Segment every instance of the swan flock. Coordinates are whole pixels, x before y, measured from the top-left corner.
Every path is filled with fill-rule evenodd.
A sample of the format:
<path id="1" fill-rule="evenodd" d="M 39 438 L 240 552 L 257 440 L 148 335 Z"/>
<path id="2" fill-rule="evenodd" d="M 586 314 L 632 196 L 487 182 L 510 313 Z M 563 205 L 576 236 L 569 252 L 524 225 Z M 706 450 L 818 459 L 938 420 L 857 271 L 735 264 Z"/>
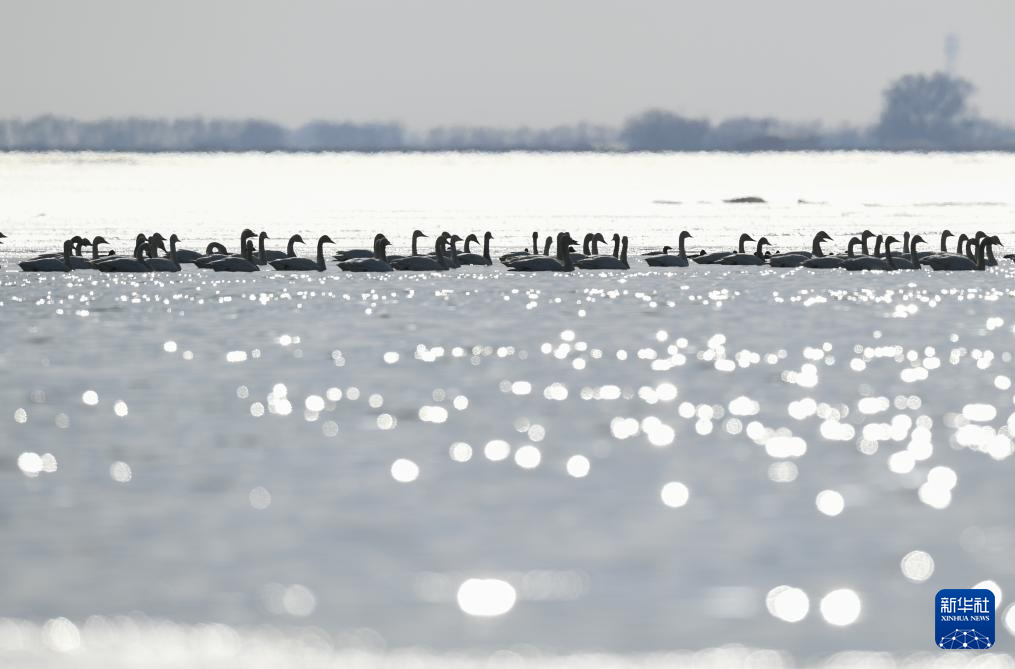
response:
<path id="1" fill-rule="evenodd" d="M 688 253 L 685 243 L 694 236 L 685 230 L 678 235 L 676 253 L 670 245 L 637 257 L 649 267 L 687 267 L 694 264 L 747 265 L 792 268 L 886 271 L 930 269 L 947 271 L 980 270 L 998 264 L 992 247 L 1002 245 L 999 237 L 980 231 L 973 236 L 957 235 L 953 250 L 949 250 L 949 239 L 956 236 L 948 230 L 941 231 L 938 251 L 918 248 L 927 241 L 919 234 L 903 233 L 902 238 L 865 231 L 849 239 L 844 253 L 826 253 L 822 245 L 834 241 L 824 230 L 814 235 L 810 249 L 772 251 L 768 238 L 741 234 L 735 247 L 727 251 Z M 296 244 L 307 244 L 299 233 L 289 237 L 285 251 L 265 248 L 269 234 L 246 229 L 241 232 L 237 252 L 230 252 L 224 243 L 212 242 L 202 252 L 177 247 L 181 240 L 176 234 L 137 234 L 131 254 L 100 253 L 100 246 L 109 244 L 102 235 L 90 238 L 76 235 L 65 241 L 61 250 L 42 254 L 18 264 L 24 272 L 67 272 L 75 270 L 97 270 L 103 272 L 178 272 L 184 263 L 219 272 L 256 272 L 268 267 L 275 271 L 326 271 L 325 245 L 335 244 L 327 234 L 317 238 L 315 258 L 297 256 Z M 388 254 L 389 240 L 384 234 L 376 234 L 369 248 L 339 250 L 331 254 L 336 267 L 346 272 L 445 271 L 468 265 L 494 265 L 490 247 L 493 236 L 488 230 L 481 239 L 474 234 L 462 236 L 443 231 L 434 239 L 433 252 L 420 251 L 420 240 L 429 236 L 417 229 L 413 232 L 408 255 Z M 586 233 L 580 243 L 566 231 L 547 237 L 541 244 L 540 233 L 532 232 L 532 247 L 499 255 L 498 262 L 513 272 L 570 272 L 576 270 L 629 270 L 628 237 L 615 232 L 609 240 L 601 233 Z M 470 245 L 481 245 L 482 252 L 474 251 Z"/>

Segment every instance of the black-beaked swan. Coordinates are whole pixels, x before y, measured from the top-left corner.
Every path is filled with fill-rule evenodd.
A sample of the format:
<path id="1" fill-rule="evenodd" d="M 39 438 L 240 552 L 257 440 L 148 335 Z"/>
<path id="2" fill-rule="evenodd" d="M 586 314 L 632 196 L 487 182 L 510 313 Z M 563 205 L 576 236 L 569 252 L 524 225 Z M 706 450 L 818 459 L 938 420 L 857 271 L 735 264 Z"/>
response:
<path id="1" fill-rule="evenodd" d="M 393 269 L 405 271 L 445 271 L 449 269 L 444 253 L 446 242 L 444 236 L 442 235 L 436 239 L 434 257 L 418 255 L 410 256 L 395 260 L 390 263 Z"/>
<path id="2" fill-rule="evenodd" d="M 376 253 L 378 239 L 386 238 L 382 233 L 378 233 L 374 236 L 373 245 L 373 249 L 350 249 L 337 251 L 333 254 L 333 258 L 339 261 L 368 258 L 374 258 Z"/>
<path id="3" fill-rule="evenodd" d="M 500 262 L 504 262 L 508 259 L 525 256 L 534 256 L 539 255 L 539 235 L 538 231 L 534 231 L 532 234 L 533 245 L 531 251 L 527 249 L 526 250 L 510 252 L 499 257 Z"/>
<path id="4" fill-rule="evenodd" d="M 627 256 L 628 250 L 628 238 L 625 236 L 621 238 L 620 257 L 608 256 L 593 256 L 578 261 L 575 266 L 581 269 L 590 270 L 625 270 L 629 269 L 629 265 Z"/>
<path id="5" fill-rule="evenodd" d="M 771 244 L 763 235 L 761 238 L 757 240 L 757 245 L 755 253 L 739 253 L 729 255 L 719 260 L 717 264 L 730 265 L 761 265 L 765 264 L 766 258 L 764 254 L 764 246 Z"/>
<path id="6" fill-rule="evenodd" d="M 937 254 L 920 259 L 921 264 L 927 265 L 936 271 L 958 271 L 985 270 L 985 247 L 993 243 L 995 239 L 999 239 L 995 237 L 982 237 L 976 249 L 975 262 L 964 255 L 956 254 Z"/>
<path id="7" fill-rule="evenodd" d="M 324 235 L 318 238 L 316 260 L 293 256 L 278 259 L 270 260 L 269 263 L 274 269 L 282 271 L 317 271 L 322 272 L 326 270 L 324 251 L 324 244 L 334 244 L 329 235 Z M 292 236 L 299 239 L 295 241 L 291 238 L 290 242 L 293 244 L 297 243 L 303 243 L 302 237 L 298 235 Z"/>
<path id="8" fill-rule="evenodd" d="M 686 253 L 685 246 L 685 240 L 693 236 L 686 230 L 681 232 L 678 241 L 678 255 L 674 256 L 667 253 L 671 247 L 664 245 L 662 254 L 653 255 L 645 257 L 645 261 L 649 266 L 664 267 L 687 267 L 689 263 Z"/>
<path id="9" fill-rule="evenodd" d="M 714 264 L 726 257 L 736 253 L 741 254 L 746 253 L 746 243 L 755 241 L 748 233 L 743 233 L 740 237 L 738 243 L 737 251 L 722 251 L 704 254 L 693 257 L 692 260 L 699 264 Z"/>
<path id="10" fill-rule="evenodd" d="M 241 257 L 234 256 L 228 256 L 211 262 L 208 266 L 216 272 L 255 272 L 260 270 L 253 258 L 254 247 L 252 242 L 247 240 L 243 247 L 243 253 Z"/>
<path id="11" fill-rule="evenodd" d="M 145 262 L 145 256 L 148 251 L 148 243 L 146 242 L 137 246 L 133 257 L 127 258 L 114 258 L 105 262 L 97 264 L 97 268 L 103 272 L 150 272 L 151 270 Z"/>
<path id="12" fill-rule="evenodd" d="M 538 271 L 567 272 L 573 271 L 575 267 L 567 250 L 570 244 L 576 243 L 568 233 L 563 232 L 557 234 L 557 257 L 543 256 L 535 256 L 519 259 L 510 265 L 509 271 L 530 272 Z"/>
<path id="13" fill-rule="evenodd" d="M 390 245 L 390 241 L 382 234 L 378 234 L 375 238 L 373 255 L 370 257 L 358 257 L 338 262 L 338 266 L 344 271 L 357 272 L 388 272 L 392 271 L 392 267 L 388 264 L 385 251 L 386 247 Z"/>
<path id="14" fill-rule="evenodd" d="M 36 272 L 67 272 L 71 271 L 70 264 L 74 242 L 69 239 L 64 242 L 62 257 L 45 257 L 32 259 L 20 262 L 19 266 L 23 271 Z"/>
<path id="15" fill-rule="evenodd" d="M 488 266 L 492 265 L 492 260 L 490 254 L 490 242 L 493 238 L 492 232 L 488 231 L 484 233 L 483 244 L 483 255 L 468 252 L 468 247 L 465 253 L 458 254 L 458 260 L 461 265 L 484 265 Z M 469 236 L 475 239 L 474 235 Z M 468 244 L 468 238 L 465 243 Z"/>

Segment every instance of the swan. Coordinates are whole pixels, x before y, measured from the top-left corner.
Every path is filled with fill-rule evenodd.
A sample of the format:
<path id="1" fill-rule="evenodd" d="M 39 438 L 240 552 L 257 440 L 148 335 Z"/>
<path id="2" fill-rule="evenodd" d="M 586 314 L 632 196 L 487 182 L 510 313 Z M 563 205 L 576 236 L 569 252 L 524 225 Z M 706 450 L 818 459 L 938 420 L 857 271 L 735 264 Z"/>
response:
<path id="1" fill-rule="evenodd" d="M 209 253 L 194 260 L 194 264 L 198 267 L 202 268 L 206 268 L 210 267 L 211 263 L 230 257 L 245 258 L 247 239 L 256 235 L 253 231 L 248 228 L 242 231 L 240 237 L 240 254 L 228 254 L 224 246 L 220 244 L 218 250 L 222 253 Z M 211 249 L 211 245 L 209 245 L 208 249 Z"/>
<path id="2" fill-rule="evenodd" d="M 305 243 L 299 234 L 294 234 L 289 239 L 285 251 L 265 249 L 260 250 L 261 255 L 270 265 L 271 261 L 295 257 L 295 251 L 294 247 L 295 243 Z M 267 234 L 264 239 L 268 239 Z"/>
<path id="3" fill-rule="evenodd" d="M 628 239 L 625 235 L 621 240 L 621 249 L 619 258 L 612 256 L 592 256 L 578 261 L 575 266 L 581 269 L 592 270 L 625 270 L 629 269 L 629 265 L 627 256 L 628 248 Z"/>
<path id="4" fill-rule="evenodd" d="M 592 251 L 592 244 L 598 233 L 586 233 L 583 238 L 582 246 L 582 250 L 580 253 L 576 252 L 570 252 L 573 263 L 586 258 L 599 254 Z"/>
<path id="5" fill-rule="evenodd" d="M 435 257 L 416 255 L 395 260 L 390 263 L 393 268 L 397 270 L 412 271 L 445 271 L 449 269 L 444 253 L 445 246 L 446 242 L 443 236 L 439 236 L 435 243 Z"/>
<path id="6" fill-rule="evenodd" d="M 397 255 L 389 255 L 387 256 L 389 263 L 395 260 L 419 255 L 417 243 L 419 238 L 428 236 L 418 229 L 412 233 L 411 248 L 411 256 Z"/>
<path id="7" fill-rule="evenodd" d="M 135 246 L 131 255 L 126 255 L 118 254 L 106 256 L 102 256 L 95 258 L 91 261 L 93 268 L 97 268 L 97 265 L 101 263 L 117 259 L 130 259 L 134 258 L 138 247 L 146 243 L 147 237 L 143 234 L 138 234 L 135 239 Z"/>
<path id="8" fill-rule="evenodd" d="M 926 243 L 920 234 L 916 234 L 909 237 L 909 247 L 906 252 L 910 258 L 900 257 L 891 257 L 891 263 L 894 269 L 901 270 L 912 270 L 921 268 L 919 256 L 915 246 L 919 243 Z"/>
<path id="9" fill-rule="evenodd" d="M 490 254 L 490 242 L 493 238 L 492 232 L 488 231 L 484 233 L 483 246 L 483 254 L 479 255 L 474 253 L 470 253 L 468 247 L 469 239 L 472 239 L 478 243 L 478 239 L 474 235 L 470 235 L 466 240 L 466 245 L 465 252 L 458 255 L 458 260 L 461 265 L 484 265 L 488 266 L 492 265 L 492 260 Z"/>
<path id="10" fill-rule="evenodd" d="M 62 258 L 46 257 L 32 259 L 20 262 L 19 265 L 22 271 L 37 272 L 66 272 L 70 271 L 70 260 L 74 243 L 71 239 L 64 241 L 64 249 Z"/>
<path id="11" fill-rule="evenodd" d="M 743 253 L 731 254 L 720 259 L 717 264 L 730 265 L 764 265 L 766 259 L 763 252 L 763 247 L 770 244 L 766 237 L 762 236 L 757 242 L 757 249 L 755 253 Z"/>
<path id="12" fill-rule="evenodd" d="M 805 260 L 815 257 L 825 257 L 821 246 L 821 242 L 832 241 L 832 238 L 824 231 L 819 231 L 814 237 L 812 241 L 812 249 L 809 251 L 802 250 L 785 252 L 774 254 L 769 258 L 769 264 L 774 267 L 796 267 L 801 265 Z"/>
<path id="13" fill-rule="evenodd" d="M 77 246 L 77 250 L 75 255 L 71 255 L 66 261 L 69 267 L 73 270 L 94 269 L 92 262 L 93 259 L 82 257 L 81 252 L 83 246 L 92 246 L 92 242 L 85 238 L 81 238 Z M 97 259 L 97 254 L 95 256 Z"/>
<path id="14" fill-rule="evenodd" d="M 996 237 L 983 237 L 977 246 L 975 262 L 964 255 L 956 254 L 937 254 L 921 259 L 921 264 L 927 265 L 936 271 L 958 271 L 981 270 L 985 269 L 985 247 L 993 243 L 995 239 L 1000 240 Z"/>
<path id="15" fill-rule="evenodd" d="M 687 267 L 689 263 L 686 255 L 685 246 L 685 240 L 693 236 L 687 231 L 681 231 L 678 241 L 678 253 L 675 257 L 667 254 L 671 247 L 664 246 L 661 254 L 645 256 L 645 261 L 649 266 L 664 267 Z"/>
<path id="16" fill-rule="evenodd" d="M 446 236 L 446 240 L 449 248 L 449 254 L 446 260 L 447 263 L 450 268 L 458 268 L 462 265 L 458 260 L 458 253 L 456 245 L 457 242 L 462 241 L 462 238 L 456 234 L 454 235 Z"/>
<path id="17" fill-rule="evenodd" d="M 338 262 L 338 266 L 344 271 L 361 272 L 389 272 L 393 269 L 387 262 L 385 251 L 385 247 L 390 245 L 390 242 L 382 233 L 375 236 L 373 257 L 357 257 Z"/>
<path id="18" fill-rule="evenodd" d="M 528 254 L 515 256 L 502 260 L 502 263 L 510 267 L 520 260 L 535 259 L 549 257 L 549 253 L 553 242 L 553 237 L 548 236 L 545 241 L 542 254 L 538 253 L 534 254 Z"/>
<path id="19" fill-rule="evenodd" d="M 862 232 L 860 236 L 861 246 L 862 255 L 871 255 L 867 242 L 870 237 L 874 237 L 876 236 L 873 232 L 867 229 Z"/>
<path id="20" fill-rule="evenodd" d="M 80 249 L 85 238 L 75 234 L 70 240 L 72 243 L 72 255 L 80 255 L 81 253 Z M 36 255 L 29 260 L 37 260 L 47 258 L 51 258 L 64 259 L 64 251 L 58 251 L 56 252 L 48 252 Z"/>
<path id="21" fill-rule="evenodd" d="M 499 259 L 502 263 L 511 258 L 535 256 L 539 255 L 539 235 L 538 231 L 533 231 L 532 236 L 533 244 L 531 252 L 528 249 L 521 251 L 510 252 L 499 257 Z"/>
<path id="22" fill-rule="evenodd" d="M 326 234 L 318 238 L 317 247 L 317 256 L 316 261 L 306 258 L 292 256 L 284 258 L 270 260 L 269 263 L 274 269 L 284 271 L 317 271 L 322 272 L 326 270 L 326 267 L 323 248 L 324 244 L 334 244 L 333 240 Z M 304 243 L 301 235 L 294 235 L 290 240 L 290 246 L 296 243 Z"/>
<path id="23" fill-rule="evenodd" d="M 755 241 L 749 234 L 744 233 L 739 237 L 738 250 L 734 252 L 730 251 L 721 251 L 695 256 L 692 260 L 699 264 L 714 264 L 722 259 L 735 253 L 746 254 L 745 243 Z"/>
<path id="24" fill-rule="evenodd" d="M 816 257 L 805 260 L 800 266 L 813 269 L 828 269 L 841 267 L 846 260 L 856 257 L 854 253 L 855 247 L 861 245 L 861 239 L 857 237 L 852 237 L 849 241 L 847 247 L 847 252 L 845 255 L 839 254 L 839 255 Z"/>
<path id="25" fill-rule="evenodd" d="M 259 267 L 253 259 L 253 251 L 254 247 L 252 241 L 246 241 L 241 258 L 234 255 L 225 257 L 211 262 L 208 266 L 216 272 L 224 271 L 229 272 L 252 272 L 259 271 Z"/>
<path id="26" fill-rule="evenodd" d="M 942 242 L 944 250 L 938 253 L 927 254 L 921 255 L 920 260 L 921 264 L 932 265 L 926 261 L 934 258 L 933 262 L 941 266 L 946 266 L 950 263 L 956 262 L 959 265 L 965 266 L 967 261 L 975 265 L 978 248 L 978 239 L 976 242 L 963 233 L 958 236 L 956 248 L 955 252 L 948 252 L 943 237 Z"/>
<path id="27" fill-rule="evenodd" d="M 97 268 L 103 272 L 148 272 L 152 269 L 145 263 L 145 255 L 148 251 L 148 241 L 136 246 L 134 256 L 129 258 L 119 257 L 97 264 Z"/>
<path id="28" fill-rule="evenodd" d="M 177 259 L 176 243 L 180 240 L 174 232 L 169 238 L 170 246 L 168 257 L 157 257 L 157 255 L 144 259 L 144 262 L 151 271 L 164 272 L 177 272 L 181 271 L 181 267 Z M 155 245 L 165 252 L 165 244 L 160 238 Z"/>
<path id="29" fill-rule="evenodd" d="M 598 254 L 598 241 L 607 242 L 601 234 L 597 233 L 590 241 L 590 251 L 595 251 L 584 258 L 579 258 L 580 254 L 571 253 L 572 262 L 577 263 L 577 260 L 583 260 L 592 261 L 598 259 L 604 259 L 600 262 L 605 266 L 601 267 L 592 266 L 584 267 L 587 269 L 606 269 L 619 268 L 616 261 L 620 260 L 622 240 L 620 233 L 614 233 L 611 238 L 614 246 L 612 255 L 602 255 Z"/>
<path id="30" fill-rule="evenodd" d="M 381 238 L 385 238 L 383 234 L 378 233 L 374 237 L 374 250 L 362 249 L 352 249 L 337 251 L 332 255 L 335 260 L 341 261 L 367 258 L 367 259 L 375 257 L 377 247 L 377 243 Z"/>
<path id="31" fill-rule="evenodd" d="M 884 242 L 886 258 L 882 258 L 874 256 L 866 255 L 845 260 L 840 267 L 849 271 L 860 271 L 864 270 L 879 271 L 889 271 L 895 268 L 892 263 L 890 245 L 898 240 L 892 236 L 885 238 L 879 235 L 878 238 L 878 247 Z"/>
<path id="32" fill-rule="evenodd" d="M 575 242 L 568 233 L 557 233 L 557 257 L 541 256 L 533 256 L 519 259 L 510 265 L 509 271 L 517 271 L 521 272 L 538 271 L 568 272 L 573 271 L 575 267 L 567 250 L 567 246 Z"/>

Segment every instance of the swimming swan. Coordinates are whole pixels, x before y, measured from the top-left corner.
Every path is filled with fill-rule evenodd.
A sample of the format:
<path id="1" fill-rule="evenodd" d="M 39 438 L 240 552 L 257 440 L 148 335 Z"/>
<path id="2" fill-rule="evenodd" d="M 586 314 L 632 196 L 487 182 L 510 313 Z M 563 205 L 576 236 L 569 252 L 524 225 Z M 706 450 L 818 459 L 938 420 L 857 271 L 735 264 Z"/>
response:
<path id="1" fill-rule="evenodd" d="M 749 234 L 744 233 L 740 236 L 737 251 L 722 251 L 710 253 L 693 257 L 692 260 L 699 264 L 714 264 L 718 262 L 722 259 L 735 253 L 743 254 L 746 253 L 745 243 L 755 241 Z"/>
<path id="2" fill-rule="evenodd" d="M 689 263 L 686 255 L 685 246 L 685 240 L 693 236 L 687 231 L 681 231 L 678 241 L 678 254 L 675 256 L 668 254 L 670 247 L 664 245 L 662 254 L 644 255 L 646 263 L 650 266 L 661 267 L 687 267 Z"/>
<path id="3" fill-rule="evenodd" d="M 466 240 L 466 247 L 464 252 L 458 255 L 458 262 L 462 265 L 484 265 L 488 266 L 492 265 L 492 260 L 490 254 L 490 242 L 493 238 L 492 232 L 488 231 L 484 233 L 483 246 L 483 254 L 481 255 L 469 252 L 468 244 L 470 238 L 474 240 L 478 243 L 478 239 L 473 235 L 469 235 Z"/>
<path id="4" fill-rule="evenodd" d="M 375 235 L 373 256 L 369 257 L 356 257 L 338 262 L 338 266 L 344 271 L 359 272 L 388 272 L 392 271 L 392 267 L 387 263 L 385 249 L 391 242 L 382 234 Z"/>
<path id="5" fill-rule="evenodd" d="M 64 241 L 64 250 L 61 258 L 47 257 L 32 259 L 20 262 L 19 266 L 23 271 L 36 272 L 67 272 L 71 270 L 70 265 L 70 260 L 74 243 L 71 239 Z"/>
<path id="6" fill-rule="evenodd" d="M 529 272 L 533 271 L 570 272 L 576 268 L 567 251 L 568 245 L 576 242 L 568 233 L 562 233 L 557 234 L 557 257 L 541 256 L 535 256 L 519 259 L 510 265 L 509 271 Z"/>
<path id="7" fill-rule="evenodd" d="M 282 271 L 317 271 L 322 272 L 326 270 L 323 245 L 334 243 L 328 235 L 324 235 L 318 238 L 316 260 L 294 256 L 278 259 L 270 260 L 269 263 L 274 269 Z M 304 243 L 301 235 L 294 235 L 290 240 L 290 247 L 296 243 Z"/>
<path id="8" fill-rule="evenodd" d="M 590 270 L 625 270 L 629 269 L 628 256 L 628 238 L 625 236 L 621 238 L 621 244 L 620 257 L 608 256 L 592 256 L 578 261 L 575 266 L 581 269 Z"/>

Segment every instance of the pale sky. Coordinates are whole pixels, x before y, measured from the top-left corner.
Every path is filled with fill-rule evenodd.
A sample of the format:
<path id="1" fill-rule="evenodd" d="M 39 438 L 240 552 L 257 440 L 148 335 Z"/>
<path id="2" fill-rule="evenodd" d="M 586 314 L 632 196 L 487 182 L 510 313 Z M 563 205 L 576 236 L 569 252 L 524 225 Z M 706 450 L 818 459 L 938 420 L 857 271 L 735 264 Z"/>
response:
<path id="1" fill-rule="evenodd" d="M 986 117 L 1015 122 L 1015 50 L 1012 46 L 1015 6 L 1013 0 L 698 0 L 359 0 L 3 0 L 0 23 L 0 119 L 48 113 L 85 118 L 136 115 L 158 117 L 259 117 L 294 125 L 310 120 L 400 120 L 415 128 L 457 123 L 505 126 L 589 122 L 613 124 L 653 106 L 716 119 L 740 115 L 772 115 L 791 120 L 866 123 L 876 119 L 885 83 L 903 73 L 932 71 L 943 67 L 945 34 L 955 33 L 961 42 L 956 71 L 979 86 L 975 104 Z"/>

